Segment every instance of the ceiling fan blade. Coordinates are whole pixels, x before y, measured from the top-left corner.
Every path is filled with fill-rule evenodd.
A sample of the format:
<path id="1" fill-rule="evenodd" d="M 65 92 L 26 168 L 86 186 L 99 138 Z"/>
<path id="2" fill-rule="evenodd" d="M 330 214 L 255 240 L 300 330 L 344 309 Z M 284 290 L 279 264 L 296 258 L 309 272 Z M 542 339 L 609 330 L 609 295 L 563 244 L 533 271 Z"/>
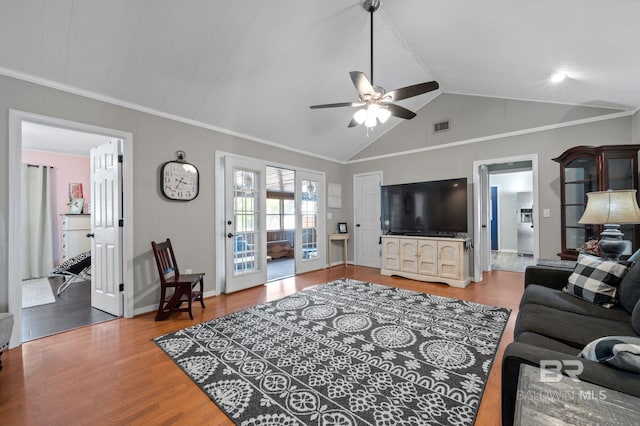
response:
<path id="1" fill-rule="evenodd" d="M 353 119 L 349 122 L 348 127 L 349 128 L 350 128 L 358 126 L 361 123 L 359 123 L 354 119 Z"/>
<path id="2" fill-rule="evenodd" d="M 409 86 L 394 90 L 386 93 L 385 96 L 385 101 L 388 97 L 389 101 L 396 101 L 412 97 L 432 91 L 439 89 L 439 84 L 435 81 L 430 81 L 432 82 L 427 82 Z"/>
<path id="3" fill-rule="evenodd" d="M 350 74 L 352 81 L 358 92 L 358 93 L 362 99 L 362 95 L 373 95 L 375 92 L 373 87 L 363 72 L 357 71 L 351 71 Z"/>
<path id="4" fill-rule="evenodd" d="M 391 113 L 391 115 L 401 118 L 406 119 L 410 119 L 414 118 L 417 114 L 407 109 L 398 105 L 386 103 L 382 103 L 379 105 L 386 107 Z"/>
<path id="5" fill-rule="evenodd" d="M 345 107 L 360 106 L 361 104 L 362 103 L 348 102 L 342 102 L 340 103 L 334 103 L 328 104 L 314 105 L 310 106 L 310 109 L 333 108 L 336 107 Z"/>

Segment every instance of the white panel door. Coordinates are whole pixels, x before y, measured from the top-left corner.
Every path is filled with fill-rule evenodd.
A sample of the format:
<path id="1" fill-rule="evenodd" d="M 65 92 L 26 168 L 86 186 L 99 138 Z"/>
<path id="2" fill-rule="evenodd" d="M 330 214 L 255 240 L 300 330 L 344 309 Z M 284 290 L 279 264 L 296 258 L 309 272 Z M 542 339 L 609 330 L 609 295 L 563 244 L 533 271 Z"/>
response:
<path id="1" fill-rule="evenodd" d="M 490 181 L 487 165 L 481 165 L 479 170 L 480 176 L 480 202 L 481 240 L 479 245 L 479 249 L 481 252 L 481 263 L 482 271 L 491 271 L 491 249 L 490 226 L 491 217 L 490 186 Z"/>
<path id="2" fill-rule="evenodd" d="M 327 238 L 325 220 L 326 211 L 325 204 L 325 182 L 324 175 L 305 171 L 296 171 L 296 225 L 295 246 L 294 250 L 297 274 L 324 268 L 325 264 L 325 255 Z"/>
<path id="3" fill-rule="evenodd" d="M 358 265 L 379 268 L 381 267 L 381 252 L 380 237 L 382 233 L 381 228 L 381 206 L 380 189 L 382 181 L 382 172 L 373 173 L 354 176 L 354 200 L 355 232 L 354 236 L 355 252 L 355 263 Z"/>
<path id="4" fill-rule="evenodd" d="M 121 209 L 122 181 L 122 171 L 119 156 L 122 151 L 121 140 L 115 140 L 109 143 L 91 149 L 91 174 L 92 202 L 91 225 L 93 237 L 91 246 L 92 258 L 91 287 L 91 302 L 93 307 L 117 316 L 121 316 L 123 311 L 123 300 L 119 285 L 123 283 L 122 274 L 122 229 L 119 225 L 119 220 L 123 217 Z"/>
<path id="5" fill-rule="evenodd" d="M 226 236 L 225 265 L 225 293 L 230 293 L 266 283 L 267 276 L 266 259 L 266 167 L 261 161 L 227 156 L 225 160 L 225 232 Z"/>

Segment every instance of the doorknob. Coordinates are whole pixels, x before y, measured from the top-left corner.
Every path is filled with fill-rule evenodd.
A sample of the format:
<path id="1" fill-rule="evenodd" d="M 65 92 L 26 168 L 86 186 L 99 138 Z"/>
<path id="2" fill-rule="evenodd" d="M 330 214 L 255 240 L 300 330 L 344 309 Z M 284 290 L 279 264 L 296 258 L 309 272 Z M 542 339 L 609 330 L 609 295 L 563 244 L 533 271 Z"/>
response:
<path id="1" fill-rule="evenodd" d="M 227 237 L 230 238 L 234 237 L 234 234 L 233 233 L 229 233 L 228 232 Z"/>
<path id="2" fill-rule="evenodd" d="M 356 227 L 360 227 L 360 224 L 356 224 Z"/>
<path id="3" fill-rule="evenodd" d="M 89 238 L 94 238 L 94 233 L 90 233 L 86 234 L 86 237 Z"/>

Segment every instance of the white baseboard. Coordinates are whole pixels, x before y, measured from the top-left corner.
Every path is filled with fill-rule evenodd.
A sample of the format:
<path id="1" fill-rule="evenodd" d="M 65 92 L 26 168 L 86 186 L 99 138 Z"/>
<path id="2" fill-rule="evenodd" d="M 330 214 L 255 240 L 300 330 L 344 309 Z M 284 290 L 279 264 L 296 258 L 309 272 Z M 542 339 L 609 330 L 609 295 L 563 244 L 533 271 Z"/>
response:
<path id="1" fill-rule="evenodd" d="M 158 307 L 158 304 L 152 304 L 154 305 L 149 305 L 142 307 L 136 308 L 134 311 L 134 317 L 138 315 L 147 314 L 145 313 L 153 312 L 157 311 Z M 214 297 L 219 295 L 218 291 L 213 290 L 215 291 L 204 292 L 204 298 Z"/>
<path id="2" fill-rule="evenodd" d="M 334 262 L 328 265 L 327 268 L 340 265 L 343 265 L 344 263 L 343 261 L 336 261 L 338 262 Z M 349 264 L 355 264 L 351 261 L 348 261 L 345 263 Z"/>

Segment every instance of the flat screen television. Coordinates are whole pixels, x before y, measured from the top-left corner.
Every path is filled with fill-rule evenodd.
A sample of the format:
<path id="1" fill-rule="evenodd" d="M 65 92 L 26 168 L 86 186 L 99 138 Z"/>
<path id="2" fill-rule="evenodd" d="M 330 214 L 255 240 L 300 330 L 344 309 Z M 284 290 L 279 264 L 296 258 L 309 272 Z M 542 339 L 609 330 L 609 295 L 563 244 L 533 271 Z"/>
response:
<path id="1" fill-rule="evenodd" d="M 404 184 L 381 186 L 381 222 L 382 230 L 386 234 L 436 236 L 441 235 L 451 236 L 460 232 L 467 232 L 467 178 L 452 179 Z"/>

